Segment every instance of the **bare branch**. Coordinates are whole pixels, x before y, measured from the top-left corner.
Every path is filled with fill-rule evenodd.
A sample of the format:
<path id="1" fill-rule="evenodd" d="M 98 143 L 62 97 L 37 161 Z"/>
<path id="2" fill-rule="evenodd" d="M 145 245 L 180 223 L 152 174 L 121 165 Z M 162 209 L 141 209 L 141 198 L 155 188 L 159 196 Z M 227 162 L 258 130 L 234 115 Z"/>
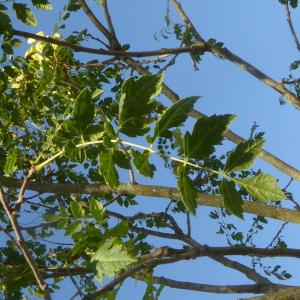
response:
<path id="1" fill-rule="evenodd" d="M 147 214 L 139 213 L 131 217 L 126 217 L 120 214 L 108 211 L 107 210 L 107 214 L 118 218 L 122 220 L 128 220 L 132 221 L 149 218 L 164 218 L 169 220 L 171 226 L 176 233 L 172 235 L 167 233 L 163 233 L 143 228 L 138 228 L 135 226 L 131 226 L 130 229 L 136 232 L 142 232 L 146 234 L 162 238 L 177 239 L 182 241 L 193 247 L 201 247 L 201 245 L 197 242 L 192 239 L 189 234 L 185 235 L 171 215 L 164 213 L 155 213 Z M 238 262 L 229 259 L 223 256 L 216 256 L 210 258 L 216 261 L 227 267 L 231 268 L 243 273 L 245 275 L 250 279 L 257 283 L 265 283 L 263 284 L 271 283 L 268 279 L 264 277 L 259 274 L 254 270 Z"/>
<path id="2" fill-rule="evenodd" d="M 284 222 L 281 226 L 277 233 L 272 240 L 268 245 L 266 248 L 266 249 L 270 248 L 279 236 L 285 227 L 288 223 L 289 222 Z"/>
<path id="3" fill-rule="evenodd" d="M 22 233 L 19 227 L 19 225 L 15 216 L 13 213 L 12 209 L 11 209 L 6 201 L 2 188 L 0 186 L 0 201 L 5 211 L 8 216 L 16 235 L 16 241 L 23 254 L 25 259 L 30 267 L 33 273 L 37 283 L 39 287 L 43 292 L 46 300 L 51 300 L 51 297 L 49 292 L 48 287 L 44 281 L 43 277 L 29 251 L 27 247 Z"/>
<path id="4" fill-rule="evenodd" d="M 157 50 L 143 51 L 136 51 L 128 52 L 117 50 L 108 50 L 85 47 L 74 44 L 69 43 L 58 39 L 39 35 L 27 32 L 14 29 L 12 31 L 14 35 L 33 39 L 42 41 L 53 44 L 72 49 L 77 52 L 82 52 L 101 55 L 123 57 L 141 57 L 156 56 L 160 56 L 170 54 L 175 54 L 186 53 L 196 51 L 203 51 L 207 48 L 205 44 L 200 45 L 198 44 L 193 44 L 189 46 L 180 48 L 170 48 Z"/>
<path id="5" fill-rule="evenodd" d="M 102 34 L 109 40 L 111 39 L 111 35 L 110 33 L 97 18 L 92 11 L 87 5 L 85 0 L 79 0 L 79 2 L 81 5 L 84 11 L 91 21 Z"/>
<path id="6" fill-rule="evenodd" d="M 111 290 L 119 284 L 129 277 L 130 277 L 142 270 L 146 268 L 152 267 L 157 265 L 165 261 L 164 258 L 160 259 L 161 256 L 165 256 L 170 255 L 170 249 L 172 249 L 167 247 L 163 247 L 158 249 L 152 253 L 144 256 L 141 260 L 137 265 L 133 266 L 118 276 L 113 280 L 109 283 L 100 289 L 87 295 L 86 296 L 83 300 L 86 299 L 93 299 Z"/>
<path id="7" fill-rule="evenodd" d="M 300 299 L 300 291 L 298 287 L 294 287 L 296 288 L 291 288 L 281 289 L 277 292 L 270 294 L 262 296 L 253 297 L 245 298 L 241 298 L 238 300 L 295 300 Z"/>
<path id="8" fill-rule="evenodd" d="M 300 44 L 294 28 L 291 18 L 289 7 L 289 3 L 290 2 L 286 1 L 285 6 L 285 8 L 287 19 L 288 24 L 293 38 L 295 43 L 298 50 L 299 52 L 300 50 Z"/>
<path id="9" fill-rule="evenodd" d="M 33 175 L 35 172 L 35 168 L 33 167 L 31 167 L 28 173 L 25 177 L 21 186 L 20 191 L 19 189 L 19 194 L 18 199 L 13 209 L 14 213 L 20 212 L 19 211 L 21 206 L 24 201 L 24 195 L 26 188 L 27 185 L 30 179 Z"/>
<path id="10" fill-rule="evenodd" d="M 102 183 L 88 184 L 68 184 L 50 183 L 34 182 L 32 181 L 28 183 L 28 189 L 40 192 L 60 194 L 89 194 L 98 196 L 112 192 L 111 191 L 108 186 Z M 131 195 L 171 199 L 175 201 L 181 201 L 181 197 L 177 189 L 165 186 L 145 185 L 137 184 L 139 185 L 121 184 L 113 192 L 120 195 Z M 300 224 L 300 216 L 299 211 L 283 208 L 276 207 L 256 202 L 244 201 L 243 206 L 243 210 L 248 213 L 276 219 L 289 222 Z M 198 205 L 202 205 L 216 207 L 225 207 L 221 196 L 210 195 L 199 192 L 196 200 Z M 22 183 L 22 181 L 17 179 L 0 176 L 0 185 L 7 187 L 11 187 L 18 188 Z"/>
<path id="11" fill-rule="evenodd" d="M 110 14 L 108 9 L 107 0 L 103 0 L 102 2 L 105 16 L 109 30 L 112 36 L 115 37 L 116 37 L 115 29 L 114 28 Z"/>
<path id="12" fill-rule="evenodd" d="M 271 284 L 263 284 L 241 285 L 212 285 L 196 283 L 179 281 L 170 279 L 169 278 L 153 276 L 153 280 L 155 283 L 165 285 L 170 287 L 179 289 L 192 290 L 209 293 L 229 294 L 240 293 L 268 293 L 273 292 L 279 290 L 284 290 L 291 287 L 295 288 L 295 286 L 290 286 L 275 284 L 269 285 Z"/>
<path id="13" fill-rule="evenodd" d="M 224 47 L 220 47 L 212 45 L 206 44 L 207 46 L 206 50 L 216 55 L 226 59 L 230 61 L 236 65 L 243 70 L 248 72 L 262 82 L 272 88 L 278 92 L 297 108 L 300 108 L 300 99 L 296 95 L 292 93 L 286 88 L 282 82 L 277 82 L 252 65 L 236 55 Z M 194 36 L 200 45 L 205 44 L 205 42 L 191 21 L 186 15 L 184 11 L 181 6 L 177 0 L 171 0 L 178 13 L 182 18 L 185 23 L 189 26 Z"/>
<path id="14" fill-rule="evenodd" d="M 212 259 L 222 264 L 223 265 L 232 269 L 234 269 L 242 273 L 248 278 L 253 281 L 260 284 L 272 284 L 272 282 L 259 274 L 254 270 L 245 265 L 233 260 L 226 258 L 228 257 L 220 256 L 214 256 L 216 257 L 212 257 Z"/>

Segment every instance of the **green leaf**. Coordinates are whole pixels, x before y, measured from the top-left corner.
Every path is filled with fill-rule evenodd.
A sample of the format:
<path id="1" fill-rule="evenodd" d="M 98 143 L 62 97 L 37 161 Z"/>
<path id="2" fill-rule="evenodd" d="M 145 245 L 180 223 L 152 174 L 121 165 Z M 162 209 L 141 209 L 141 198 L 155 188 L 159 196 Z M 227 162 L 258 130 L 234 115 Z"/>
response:
<path id="1" fill-rule="evenodd" d="M 32 0 L 32 4 L 39 9 L 44 10 L 52 10 L 53 7 L 51 3 L 48 2 L 48 0 Z"/>
<path id="2" fill-rule="evenodd" d="M 261 174 L 245 179 L 234 179 L 234 181 L 244 188 L 251 196 L 255 200 L 265 202 L 282 200 L 286 198 L 284 193 L 282 191 L 276 184 L 276 179 L 272 175 L 266 174 Z"/>
<path id="3" fill-rule="evenodd" d="M 114 241 L 110 240 L 102 244 L 94 254 L 91 259 L 92 262 L 96 262 L 97 277 L 101 282 L 104 276 L 112 277 L 125 268 L 136 261 L 136 259 L 132 258 L 123 247 L 123 246 L 119 244 Z"/>
<path id="4" fill-rule="evenodd" d="M 93 93 L 91 97 L 93 100 L 97 100 L 100 96 L 101 95 L 102 95 L 104 91 L 100 89 L 96 89 Z"/>
<path id="5" fill-rule="evenodd" d="M 186 119 L 188 117 L 188 113 L 192 110 L 194 103 L 200 98 L 199 97 L 193 97 L 189 97 L 181 100 L 177 102 L 166 110 L 163 113 L 157 121 L 155 125 L 154 133 L 153 137 L 153 141 L 159 136 L 164 136 L 168 131 L 171 128 L 180 126 Z"/>
<path id="6" fill-rule="evenodd" d="M 214 146 L 220 144 L 224 138 L 223 135 L 226 131 L 231 122 L 237 117 L 229 114 L 224 115 L 214 115 L 210 117 L 206 118 L 202 118 L 198 119 L 194 126 L 188 145 L 188 149 L 184 149 L 185 158 L 189 158 L 191 157 L 200 160 L 206 158 L 214 152 Z"/>
<path id="7" fill-rule="evenodd" d="M 116 188 L 119 184 L 119 176 L 114 164 L 113 157 L 113 151 L 109 151 L 108 153 L 101 153 L 99 154 L 100 166 L 100 172 L 101 174 L 104 178 L 108 186 L 112 189 Z"/>
<path id="8" fill-rule="evenodd" d="M 8 15 L 5 13 L 1 11 L 0 12 L 0 34 L 7 33 L 5 32 L 10 32 L 12 29 L 11 21 Z"/>
<path id="9" fill-rule="evenodd" d="M 59 209 L 61 214 L 63 217 L 68 217 L 68 213 L 69 215 L 68 210 L 66 207 L 62 206 L 61 205 Z"/>
<path id="10" fill-rule="evenodd" d="M 63 220 L 66 217 L 52 214 L 45 214 L 43 217 L 46 222 L 51 222 L 49 223 L 56 222 Z"/>
<path id="11" fill-rule="evenodd" d="M 28 8 L 26 4 L 20 3 L 13 3 L 13 8 L 15 11 L 17 18 L 24 23 L 28 25 L 35 26 L 37 25 L 37 21 L 32 11 Z"/>
<path id="12" fill-rule="evenodd" d="M 128 136 L 133 137 L 143 135 L 150 130 L 149 124 L 152 122 L 151 115 L 154 111 L 156 103 L 153 99 L 161 92 L 163 77 L 163 75 L 145 75 L 136 80 L 132 77 L 125 81 L 122 86 L 121 95 L 119 102 L 119 130 Z"/>
<path id="13" fill-rule="evenodd" d="M 114 150 L 113 153 L 113 159 L 114 163 L 120 167 L 121 168 L 126 169 L 130 169 L 130 161 L 126 154 L 122 152 L 119 150 Z"/>
<path id="14" fill-rule="evenodd" d="M 186 175 L 186 171 L 184 166 L 178 166 L 177 171 L 178 178 L 177 183 L 180 194 L 183 202 L 187 210 L 193 214 L 197 213 L 196 212 L 197 202 L 196 203 L 197 191 L 195 185 L 190 178 Z"/>
<path id="15" fill-rule="evenodd" d="M 228 181 L 225 179 L 223 179 L 220 185 L 220 192 L 223 196 L 223 201 L 226 208 L 232 213 L 238 217 L 242 219 L 243 219 L 243 211 L 242 206 L 243 202 L 240 194 L 236 191 L 235 186 L 235 185 L 232 181 Z"/>
<path id="16" fill-rule="evenodd" d="M 73 201 L 70 201 L 71 212 L 74 218 L 84 218 L 85 216 L 85 212 L 81 204 L 77 201 L 71 200 Z"/>
<path id="17" fill-rule="evenodd" d="M 18 39 L 12 39 L 11 41 L 10 39 L 10 43 L 12 47 L 16 48 L 21 46 L 22 44 L 22 42 Z"/>
<path id="18" fill-rule="evenodd" d="M 11 176 L 14 172 L 16 170 L 17 166 L 16 167 L 17 161 L 18 159 L 21 154 L 19 149 L 15 148 L 11 148 L 8 152 L 7 159 L 6 157 L 6 162 L 4 168 L 4 172 L 5 176 Z"/>
<path id="19" fill-rule="evenodd" d="M 253 164 L 254 160 L 259 154 L 264 143 L 264 140 L 261 138 L 257 139 L 251 139 L 245 142 L 243 142 L 239 143 L 236 147 L 230 154 L 228 157 L 224 170 L 227 172 L 232 171 L 239 171 L 247 169 Z"/>
<path id="20" fill-rule="evenodd" d="M 121 221 L 119 224 L 114 227 L 110 229 L 109 230 L 109 235 L 115 237 L 121 237 L 125 236 L 128 232 L 129 228 L 129 222 L 127 221 Z"/>
<path id="21" fill-rule="evenodd" d="M 154 173 L 156 170 L 155 165 L 149 163 L 149 156 L 150 156 L 149 152 L 145 151 L 144 153 L 141 153 L 138 151 L 132 149 L 131 148 L 130 153 L 133 158 L 133 163 L 140 174 L 147 177 L 153 178 L 154 174 Z"/>
<path id="22" fill-rule="evenodd" d="M 105 216 L 105 209 L 101 203 L 101 202 L 93 198 L 90 201 L 89 209 L 91 213 L 93 218 L 97 221 L 101 222 Z"/>
<path id="23" fill-rule="evenodd" d="M 59 221 L 58 222 L 56 225 L 56 228 L 62 230 L 66 228 L 68 224 L 68 218 L 64 218 Z"/>
<path id="24" fill-rule="evenodd" d="M 69 235 L 73 235 L 75 233 L 82 231 L 82 222 L 80 221 L 76 221 L 72 223 L 67 226 L 66 230 L 64 235 L 66 236 Z"/>
<path id="25" fill-rule="evenodd" d="M 110 138 L 114 139 L 118 136 L 117 135 L 113 127 L 110 122 L 106 121 L 105 120 L 104 127 L 105 132 Z"/>
<path id="26" fill-rule="evenodd" d="M 83 131 L 93 122 L 95 109 L 89 89 L 86 86 L 80 93 L 75 100 L 74 109 L 73 107 L 72 115 L 75 121 L 78 128 Z"/>

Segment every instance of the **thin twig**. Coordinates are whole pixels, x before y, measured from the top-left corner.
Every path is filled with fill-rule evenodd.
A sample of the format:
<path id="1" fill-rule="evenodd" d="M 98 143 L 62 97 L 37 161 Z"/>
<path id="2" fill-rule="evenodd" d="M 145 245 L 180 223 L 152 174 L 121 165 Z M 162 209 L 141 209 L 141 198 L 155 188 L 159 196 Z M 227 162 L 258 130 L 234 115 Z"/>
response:
<path id="1" fill-rule="evenodd" d="M 178 56 L 178 54 L 176 54 L 164 67 L 159 70 L 158 74 L 160 74 L 164 72 L 171 66 L 175 64 L 176 60 L 176 59 Z"/>
<path id="2" fill-rule="evenodd" d="M 15 232 L 16 236 L 16 241 L 24 256 L 24 257 L 32 271 L 39 287 L 43 292 L 46 300 L 51 300 L 51 297 L 49 292 L 48 287 L 43 278 L 36 264 L 27 247 L 22 233 L 20 229 L 19 225 L 15 216 L 12 209 L 11 209 L 6 201 L 2 187 L 0 187 L 0 201 L 5 211 L 9 218 L 11 224 Z"/>
<path id="3" fill-rule="evenodd" d="M 187 234 L 190 238 L 191 234 L 191 225 L 190 214 L 188 211 L 186 214 L 187 228 Z"/>
<path id="4" fill-rule="evenodd" d="M 281 190 L 286 191 L 287 189 L 293 181 L 293 178 L 290 178 L 289 183 L 288 181 L 287 185 Z"/>
<path id="5" fill-rule="evenodd" d="M 287 19 L 288 24 L 293 38 L 295 43 L 298 50 L 299 52 L 300 50 L 300 44 L 296 33 L 292 22 L 289 8 L 289 1 L 286 1 L 285 6 L 285 8 Z"/>
<path id="6" fill-rule="evenodd" d="M 272 240 L 267 246 L 266 249 L 270 248 L 280 235 L 285 227 L 288 223 L 289 222 L 284 222 L 280 228 L 277 233 Z"/>

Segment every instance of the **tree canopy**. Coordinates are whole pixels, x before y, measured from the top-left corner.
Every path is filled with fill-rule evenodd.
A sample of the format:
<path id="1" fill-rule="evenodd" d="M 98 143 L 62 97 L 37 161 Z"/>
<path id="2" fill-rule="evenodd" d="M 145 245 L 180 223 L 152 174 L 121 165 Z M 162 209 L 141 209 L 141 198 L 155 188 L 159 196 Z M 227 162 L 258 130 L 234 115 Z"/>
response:
<path id="1" fill-rule="evenodd" d="M 166 7 L 160 31 L 152 37 L 163 44 L 152 50 L 146 49 L 134 50 L 118 37 L 118 23 L 109 7 L 110 1 L 66 0 L 59 4 L 59 17 L 53 23 L 53 34 L 49 34 L 39 24 L 39 17 L 51 19 L 50 12 L 58 3 L 48 0 L 14 1 L 5 0 L 0 3 L 0 32 L 2 53 L 0 71 L 0 232 L 0 299 L 29 299 L 33 297 L 56 299 L 59 290 L 69 286 L 73 289 L 71 299 L 117 299 L 125 281 L 132 279 L 144 283 L 143 299 L 163 299 L 165 289 L 173 288 L 216 294 L 233 294 L 235 298 L 247 294 L 264 294 L 256 299 L 300 299 L 300 287 L 284 282 L 293 276 L 283 266 L 262 261 L 261 258 L 286 257 L 300 259 L 300 249 L 288 247 L 281 233 L 287 223 L 300 223 L 299 206 L 288 189 L 293 180 L 300 182 L 300 170 L 262 148 L 265 143 L 264 133 L 257 130 L 256 122 L 251 126 L 249 138 L 243 138 L 229 129 L 238 117 L 229 111 L 223 114 L 217 113 L 207 116 L 196 108 L 202 99 L 201 95 L 187 94 L 179 98 L 176 88 L 167 85 L 166 75 L 182 56 L 188 57 L 191 69 L 200 70 L 206 55 L 213 54 L 218 60 L 232 63 L 278 93 L 281 101 L 296 109 L 300 108 L 300 82 L 295 73 L 300 65 L 300 61 L 291 62 L 289 74 L 280 81 L 273 79 L 229 49 L 230 45 L 226 45 L 213 38 L 205 39 L 191 20 L 178 0 L 165 1 Z M 197 260 L 204 257 L 245 276 L 252 283 L 224 285 L 200 283 L 187 275 L 184 281 L 160 274 L 160 266 L 177 264 L 182 261 Z M 210 207 L 208 226 L 216 223 L 224 242 L 217 246 L 200 242 L 194 236 L 193 231 L 202 207 Z M 272 219 L 281 222 L 280 229 L 268 245 L 256 245 L 254 239 Z M 300 52 L 300 45 L 293 25 L 290 8 L 297 9 L 298 0 L 273 1 L 281 8 L 286 10 L 288 26 L 296 47 Z M 255 164 L 259 158 L 277 169 L 274 175 Z M 291 179 L 285 187 L 278 179 L 276 172 L 283 173 Z M 79 13 L 83 19 L 80 32 L 74 19 Z M 172 43 L 173 47 L 164 47 L 164 39 Z"/>

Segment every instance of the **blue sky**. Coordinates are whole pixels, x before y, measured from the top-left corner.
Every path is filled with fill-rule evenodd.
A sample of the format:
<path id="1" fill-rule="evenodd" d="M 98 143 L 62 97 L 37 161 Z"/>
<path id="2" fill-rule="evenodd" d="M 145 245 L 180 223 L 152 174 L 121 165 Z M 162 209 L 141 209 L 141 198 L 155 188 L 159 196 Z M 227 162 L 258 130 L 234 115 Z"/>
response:
<path id="1" fill-rule="evenodd" d="M 198 110 L 208 115 L 230 113 L 238 116 L 230 129 L 244 137 L 249 137 L 251 127 L 254 121 L 259 125 L 258 131 L 264 131 L 266 140 L 265 149 L 297 168 L 300 166 L 299 150 L 300 146 L 299 123 L 300 114 L 291 104 L 279 105 L 279 94 L 263 84 L 253 77 L 228 61 L 222 60 L 210 54 L 205 54 L 198 71 L 194 71 L 191 59 L 188 55 L 183 55 L 178 58 L 176 64 L 168 69 L 166 73 L 165 82 L 182 97 L 197 95 L 202 96 L 195 106 Z M 289 74 L 289 64 L 300 57 L 294 44 L 287 25 L 284 7 L 275 0 L 253 0 L 243 1 L 237 0 L 215 1 L 204 0 L 198 1 L 186 1 L 180 1 L 187 14 L 205 39 L 214 38 L 221 42 L 232 51 L 278 81 Z M 154 39 L 153 34 L 160 31 L 164 25 L 164 17 L 167 1 L 157 0 L 110 0 L 109 5 L 119 40 L 124 44 L 131 43 L 131 50 L 147 50 L 179 46 L 174 40 Z M 167 275 L 171 278 L 213 284 L 245 284 L 249 282 L 245 277 L 236 272 L 221 267 L 213 261 L 206 259 L 178 263 L 173 266 L 159 267 L 156 274 Z M 193 221 L 193 235 L 202 243 L 213 245 L 225 244 L 224 238 L 215 234 L 218 226 L 208 218 L 209 208 L 201 207 Z M 166 289 L 162 293 L 161 299 L 196 299 L 200 300 L 237 299 L 238 295 L 214 296 L 203 293 Z M 53 24 L 58 20 L 57 15 L 63 1 L 52 1 L 55 8 L 52 14 L 39 13 L 39 24 L 37 28 L 25 28 L 32 33 L 42 30 L 47 34 L 51 34 Z M 127 280 L 122 288 L 118 299 L 128 299 L 137 300 L 142 299 L 144 285 L 133 280 Z M 294 277 L 288 282 L 283 283 L 298 284 L 300 278 L 299 265 L 290 259 L 281 260 L 273 259 L 272 264 L 284 262 L 284 266 Z M 83 13 L 78 13 L 71 20 L 72 30 L 80 30 L 87 26 L 95 36 L 99 34 Z M 271 221 L 264 234 L 258 238 L 258 246 L 266 246 L 280 227 L 282 222 Z M 295 225 L 288 225 L 284 232 L 289 247 L 298 247 L 300 243 L 299 229 Z M 279 178 L 282 188 L 290 179 L 259 159 L 255 166 Z M 168 202 L 151 201 L 141 199 L 140 202 L 144 210 L 153 211 L 160 204 L 162 208 Z M 68 284 L 63 290 L 57 293 L 54 299 L 71 296 Z M 292 10 L 295 29 L 300 31 L 299 12 Z M 160 184 L 175 185 L 166 174 L 157 179 Z M 290 191 L 294 193 L 294 199 L 299 198 L 298 183 L 292 183 Z M 103 20 L 101 9 L 92 4 L 98 17 Z M 178 21 L 177 13 L 171 8 L 171 17 Z M 249 226 L 249 222 L 237 222 L 241 227 Z M 228 151 L 234 145 L 228 142 L 224 145 Z M 25 29 L 20 25 L 16 29 Z M 165 98 L 163 103 L 169 103 Z M 87 60 L 95 57 L 91 55 Z M 251 216 L 245 219 L 251 220 Z"/>

